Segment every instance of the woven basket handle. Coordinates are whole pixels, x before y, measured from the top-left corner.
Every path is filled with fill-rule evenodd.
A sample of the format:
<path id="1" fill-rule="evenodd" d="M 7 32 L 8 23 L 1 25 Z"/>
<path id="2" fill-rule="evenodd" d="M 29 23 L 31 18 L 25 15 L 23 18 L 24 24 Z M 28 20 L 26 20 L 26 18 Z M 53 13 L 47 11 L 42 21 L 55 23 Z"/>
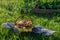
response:
<path id="1" fill-rule="evenodd" d="M 16 23 L 20 17 L 23 21 L 25 14 L 23 15 L 19 15 L 21 16 L 17 17 L 15 21 L 15 26 L 16 24 Z M 28 15 L 26 16 L 30 18 L 30 22 L 31 20 L 33 22 L 32 18 Z"/>

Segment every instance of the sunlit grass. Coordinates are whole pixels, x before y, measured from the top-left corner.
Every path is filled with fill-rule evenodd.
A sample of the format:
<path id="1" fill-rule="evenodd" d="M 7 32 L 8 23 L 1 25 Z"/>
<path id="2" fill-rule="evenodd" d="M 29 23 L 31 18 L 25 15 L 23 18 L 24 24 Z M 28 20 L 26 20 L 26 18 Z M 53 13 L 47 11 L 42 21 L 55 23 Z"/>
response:
<path id="1" fill-rule="evenodd" d="M 41 17 L 34 15 L 34 13 L 31 15 L 30 15 L 32 18 L 34 22 L 34 25 L 39 24 L 44 27 L 49 29 L 57 31 L 57 33 L 53 34 L 53 36 L 48 37 L 42 36 L 38 34 L 28 34 L 30 33 L 26 34 L 28 33 L 23 34 L 25 33 L 19 33 L 21 34 L 17 35 L 12 31 L 14 30 L 2 28 L 1 24 L 9 21 L 12 22 L 10 21 L 14 22 L 19 15 L 21 15 L 21 13 L 20 8 L 23 7 L 21 8 L 26 7 L 28 7 L 28 11 L 32 8 L 34 8 L 32 7 L 36 4 L 32 3 L 35 1 L 33 0 L 29 0 L 28 2 L 24 0 L 17 0 L 19 1 L 15 0 L 6 1 L 8 0 L 2 0 L 2 3 L 0 0 L 0 40 L 6 40 L 4 39 L 9 40 L 60 40 L 60 31 L 59 33 L 60 29 L 60 16 L 58 16 L 58 15 L 51 18 L 48 18 L 48 15 L 47 17 L 39 16 Z M 45 1 L 41 0 L 41 4 L 42 2 L 43 1 L 43 4 L 44 2 L 45 4 L 46 0 L 43 0 Z M 25 14 L 30 14 L 30 12 L 26 13 L 22 13 Z M 53 1 L 48 0 L 47 2 L 52 2 Z M 11 8 L 11 10 L 10 10 L 6 8 Z M 11 6 L 13 7 L 10 7 Z"/>

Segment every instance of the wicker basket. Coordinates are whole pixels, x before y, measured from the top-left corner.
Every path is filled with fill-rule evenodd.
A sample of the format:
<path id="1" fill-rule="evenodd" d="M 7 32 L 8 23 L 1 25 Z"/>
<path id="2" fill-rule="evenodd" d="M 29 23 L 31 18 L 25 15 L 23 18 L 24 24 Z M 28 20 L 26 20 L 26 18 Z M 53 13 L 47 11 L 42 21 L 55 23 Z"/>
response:
<path id="1" fill-rule="evenodd" d="M 27 15 L 28 16 L 24 15 L 22 15 L 18 17 L 15 21 L 15 27 L 21 32 L 27 32 L 32 31 L 33 25 L 33 21 L 31 17 Z M 23 25 L 19 27 L 17 26 L 17 22 L 19 22 L 20 21 L 27 21 L 25 22 L 30 21 L 32 22 L 30 26 L 26 27 L 24 25 L 26 24 L 23 24 Z"/>

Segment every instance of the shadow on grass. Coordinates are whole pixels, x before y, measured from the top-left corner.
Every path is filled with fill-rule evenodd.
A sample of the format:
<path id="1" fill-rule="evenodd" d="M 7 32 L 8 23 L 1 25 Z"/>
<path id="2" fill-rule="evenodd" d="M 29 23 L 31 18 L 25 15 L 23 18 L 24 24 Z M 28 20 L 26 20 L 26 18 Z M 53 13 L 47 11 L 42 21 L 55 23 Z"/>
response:
<path id="1" fill-rule="evenodd" d="M 49 36 L 44 36 L 43 34 L 39 34 L 28 32 L 22 32 L 22 34 L 21 32 L 19 36 L 21 40 L 24 40 L 24 37 L 27 37 L 28 39 L 29 40 L 51 40 L 49 39 L 54 40 L 60 40 L 60 38 L 53 36 L 55 35 Z"/>
<path id="2" fill-rule="evenodd" d="M 22 32 L 20 35 L 21 39 L 24 40 L 24 37 L 26 37 L 30 40 L 43 40 L 43 38 L 44 38 L 42 34 L 38 34 L 30 32 Z M 46 39 L 48 40 L 48 38 Z"/>

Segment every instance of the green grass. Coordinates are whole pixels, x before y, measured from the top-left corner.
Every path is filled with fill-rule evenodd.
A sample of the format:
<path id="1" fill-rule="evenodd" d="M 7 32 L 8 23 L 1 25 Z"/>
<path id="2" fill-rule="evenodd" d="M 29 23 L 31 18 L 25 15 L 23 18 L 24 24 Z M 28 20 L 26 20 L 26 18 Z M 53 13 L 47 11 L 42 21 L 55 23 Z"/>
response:
<path id="1" fill-rule="evenodd" d="M 15 0 L 8 1 L 6 0 L 2 0 L 2 3 L 0 0 L 0 40 L 60 40 L 60 17 L 58 13 L 57 14 L 56 16 L 51 17 L 43 15 L 44 16 L 39 15 L 35 15 L 35 14 L 30 12 L 33 8 L 35 4 L 34 5 L 34 0 L 28 0 L 30 1 L 26 0 L 17 0 L 19 1 Z M 35 25 L 39 23 L 41 25 L 46 28 L 57 31 L 56 33 L 51 36 L 47 37 L 43 35 L 37 34 L 25 33 L 21 33 L 18 35 L 17 35 L 12 31 L 14 30 L 2 28 L 4 26 L 1 26 L 1 24 L 9 21 L 12 22 L 10 21 L 14 22 L 19 15 L 21 15 L 22 14 L 26 14 L 31 16 L 33 20 Z M 27 10 L 25 9 L 23 10 L 25 11 L 21 13 L 20 8 L 27 8 L 25 7 L 29 8 Z M 43 1 L 43 3 L 47 2 L 45 1 L 47 0 Z M 48 2 L 53 2 L 49 0 L 48 0 Z M 42 1 L 41 2 L 42 4 Z M 29 12 L 26 12 L 27 11 Z"/>

